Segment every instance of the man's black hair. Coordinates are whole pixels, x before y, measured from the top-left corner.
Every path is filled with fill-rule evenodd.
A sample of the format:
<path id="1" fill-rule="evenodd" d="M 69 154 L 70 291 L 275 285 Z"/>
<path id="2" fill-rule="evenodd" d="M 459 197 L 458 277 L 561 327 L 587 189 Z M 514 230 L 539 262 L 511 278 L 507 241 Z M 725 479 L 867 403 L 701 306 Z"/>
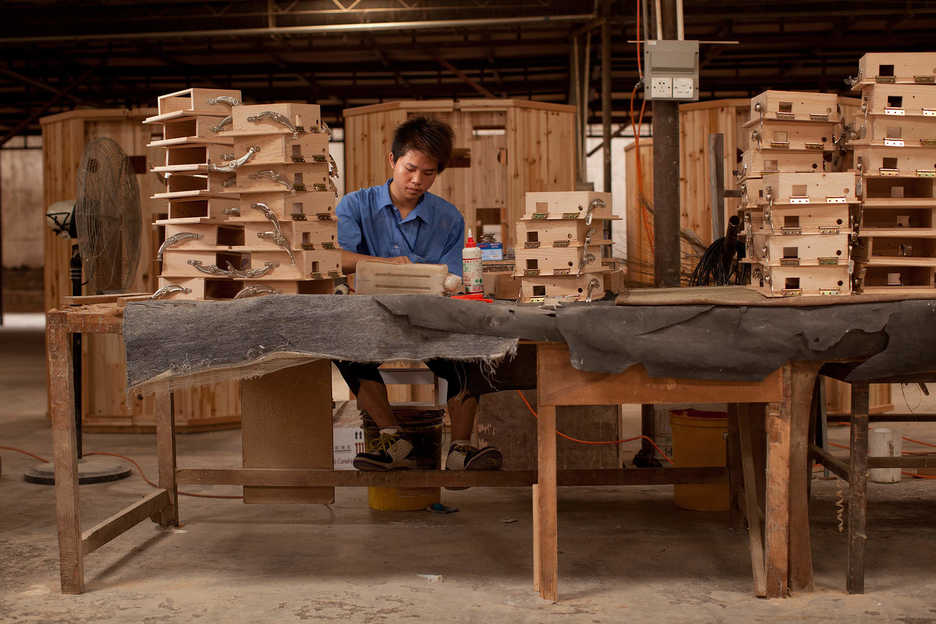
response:
<path id="1" fill-rule="evenodd" d="M 451 127 L 446 123 L 438 120 L 425 117 L 416 117 L 406 121 L 396 128 L 392 145 L 392 151 L 394 162 L 411 150 L 418 150 L 437 161 L 437 172 L 441 173 L 448 164 L 453 148 L 454 133 Z"/>

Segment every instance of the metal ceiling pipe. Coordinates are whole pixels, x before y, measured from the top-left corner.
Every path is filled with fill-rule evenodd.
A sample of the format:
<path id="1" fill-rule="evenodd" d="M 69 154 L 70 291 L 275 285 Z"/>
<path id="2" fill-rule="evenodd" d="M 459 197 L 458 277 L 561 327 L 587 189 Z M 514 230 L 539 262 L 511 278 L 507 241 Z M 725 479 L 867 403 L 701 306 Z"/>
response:
<path id="1" fill-rule="evenodd" d="M 487 18 L 363 23 L 353 24 L 334 24 L 298 26 L 157 32 L 17 37 L 0 39 L 0 45 L 19 45 L 27 43 L 123 40 L 196 38 L 215 37 L 237 37 L 339 33 L 400 30 L 416 30 L 439 29 L 458 27 L 481 27 L 526 24 L 541 24 L 588 21 L 595 19 L 597 15 L 591 13 L 550 16 L 539 16 L 504 18 Z"/>

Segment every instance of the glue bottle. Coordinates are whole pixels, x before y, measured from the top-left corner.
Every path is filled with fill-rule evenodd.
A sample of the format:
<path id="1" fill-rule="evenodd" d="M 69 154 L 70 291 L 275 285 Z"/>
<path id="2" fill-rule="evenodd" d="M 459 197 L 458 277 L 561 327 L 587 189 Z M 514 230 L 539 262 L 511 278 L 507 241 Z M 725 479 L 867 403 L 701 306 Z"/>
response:
<path id="1" fill-rule="evenodd" d="M 482 270 L 481 249 L 477 247 L 472 235 L 471 229 L 469 229 L 467 242 L 462 254 L 463 258 L 463 284 L 466 294 L 482 293 L 483 289 Z"/>

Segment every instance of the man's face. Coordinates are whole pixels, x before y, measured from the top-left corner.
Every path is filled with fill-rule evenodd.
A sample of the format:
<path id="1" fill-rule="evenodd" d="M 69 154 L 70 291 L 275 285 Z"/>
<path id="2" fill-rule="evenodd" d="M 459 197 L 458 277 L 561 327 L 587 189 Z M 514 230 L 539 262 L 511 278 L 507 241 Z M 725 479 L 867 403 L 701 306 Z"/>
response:
<path id="1" fill-rule="evenodd" d="M 423 152 L 416 150 L 409 150 L 394 162 L 393 153 L 389 153 L 389 162 L 393 170 L 392 174 L 393 180 L 391 184 L 395 194 L 402 199 L 415 200 L 430 189 L 438 174 L 438 162 Z"/>

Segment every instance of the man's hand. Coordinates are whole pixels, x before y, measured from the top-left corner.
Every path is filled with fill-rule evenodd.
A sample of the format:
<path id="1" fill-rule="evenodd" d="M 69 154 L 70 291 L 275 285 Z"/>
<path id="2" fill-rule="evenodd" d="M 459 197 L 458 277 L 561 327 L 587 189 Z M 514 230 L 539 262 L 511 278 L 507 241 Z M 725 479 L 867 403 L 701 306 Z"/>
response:
<path id="1" fill-rule="evenodd" d="M 411 264 L 411 262 L 407 256 L 398 256 L 390 258 L 383 259 L 379 259 L 388 263 L 393 264 L 401 265 L 406 264 Z"/>

